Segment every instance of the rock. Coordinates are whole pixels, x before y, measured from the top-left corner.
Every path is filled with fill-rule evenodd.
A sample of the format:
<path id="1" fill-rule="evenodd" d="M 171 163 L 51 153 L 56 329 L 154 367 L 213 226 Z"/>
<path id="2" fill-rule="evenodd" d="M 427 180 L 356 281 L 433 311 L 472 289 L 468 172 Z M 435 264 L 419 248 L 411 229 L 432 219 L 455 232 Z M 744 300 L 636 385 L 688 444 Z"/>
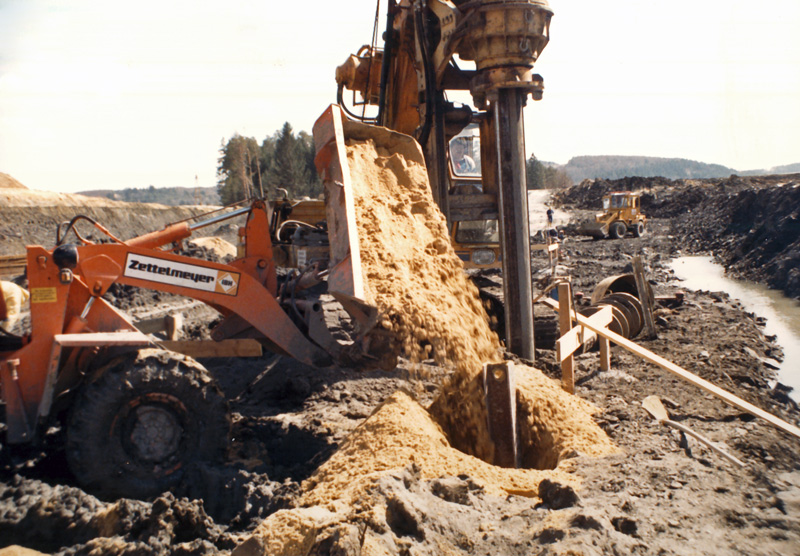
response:
<path id="1" fill-rule="evenodd" d="M 575 505 L 579 502 L 579 498 L 573 487 L 563 485 L 545 478 L 539 485 L 539 495 L 545 505 L 554 510 L 567 508 Z"/>
<path id="2" fill-rule="evenodd" d="M 307 556 L 315 544 L 318 531 L 330 523 L 337 522 L 341 517 L 321 507 L 316 506 L 308 508 L 298 508 L 278 511 L 261 523 L 251 535 L 231 552 L 231 556 Z"/>
<path id="3" fill-rule="evenodd" d="M 611 521 L 614 528 L 621 533 L 631 536 L 636 536 L 638 529 L 638 525 L 637 521 L 626 517 L 614 517 Z"/>
<path id="4" fill-rule="evenodd" d="M 424 517 L 412 504 L 408 499 L 396 497 L 389 500 L 386 511 L 386 521 L 396 536 L 412 536 L 422 541 L 425 537 L 423 526 Z"/>
<path id="5" fill-rule="evenodd" d="M 551 544 L 561 540 L 565 537 L 566 533 L 562 530 L 553 528 L 546 528 L 541 531 L 537 537 L 538 541 L 542 544 Z"/>
<path id="6" fill-rule="evenodd" d="M 446 501 L 463 505 L 469 505 L 470 502 L 469 497 L 470 486 L 467 482 L 461 479 L 452 477 L 437 479 L 431 482 L 431 490 L 433 494 Z"/>
<path id="7" fill-rule="evenodd" d="M 605 528 L 598 517 L 597 517 L 583 513 L 574 515 L 570 522 L 570 526 L 582 529 L 602 530 Z"/>
<path id="8" fill-rule="evenodd" d="M 307 556 L 362 556 L 361 537 L 361 533 L 360 528 L 350 524 L 341 524 L 332 528 L 331 533 L 316 542 L 316 543 Z"/>

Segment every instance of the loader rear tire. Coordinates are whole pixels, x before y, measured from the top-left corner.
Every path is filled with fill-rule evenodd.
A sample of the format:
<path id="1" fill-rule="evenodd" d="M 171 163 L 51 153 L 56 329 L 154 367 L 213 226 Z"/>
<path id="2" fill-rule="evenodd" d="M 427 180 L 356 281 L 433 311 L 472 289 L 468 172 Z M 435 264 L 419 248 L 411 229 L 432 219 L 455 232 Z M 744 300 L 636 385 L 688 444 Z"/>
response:
<path id="1" fill-rule="evenodd" d="M 624 238 L 627 232 L 627 227 L 624 222 L 618 221 L 611 224 L 609 228 L 609 236 L 613 239 L 620 239 Z"/>
<path id="2" fill-rule="evenodd" d="M 635 237 L 641 237 L 645 235 L 645 230 L 646 232 L 645 226 L 643 222 L 638 222 L 637 224 L 636 222 L 634 229 L 634 233 Z"/>
<path id="3" fill-rule="evenodd" d="M 215 461 L 221 459 L 226 445 L 230 426 L 225 398 L 205 368 L 192 359 L 166 350 L 145 349 L 118 357 L 99 370 L 100 375 L 85 386 L 72 408 L 67 427 L 67 460 L 71 470 L 83 487 L 102 498 L 111 499 L 122 497 L 143 499 L 159 494 L 177 484 L 181 479 L 185 466 L 192 461 Z"/>

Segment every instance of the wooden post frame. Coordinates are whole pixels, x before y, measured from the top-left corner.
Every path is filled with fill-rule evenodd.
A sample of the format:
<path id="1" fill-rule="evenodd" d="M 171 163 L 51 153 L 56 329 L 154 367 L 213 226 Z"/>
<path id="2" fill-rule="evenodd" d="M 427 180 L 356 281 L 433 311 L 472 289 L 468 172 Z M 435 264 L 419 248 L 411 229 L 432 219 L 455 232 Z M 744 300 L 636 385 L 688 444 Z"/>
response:
<path id="1" fill-rule="evenodd" d="M 572 354 L 582 346 L 598 338 L 598 334 L 579 324 L 569 330 L 556 341 L 556 349 L 558 362 L 562 363 L 566 360 L 572 360 Z M 604 306 L 598 311 L 587 318 L 597 326 L 606 327 L 612 322 L 613 317 L 612 308 L 609 306 Z M 610 368 L 609 359 L 609 341 L 601 336 L 599 337 L 600 349 L 600 369 L 605 371 Z M 559 312 L 562 306 L 559 302 Z"/>
<path id="2" fill-rule="evenodd" d="M 605 338 L 651 363 L 660 367 L 678 376 L 684 380 L 721 399 L 731 405 L 766 421 L 776 427 L 800 439 L 800 428 L 785 421 L 759 408 L 706 380 L 690 372 L 658 355 L 615 333 L 593 323 L 589 319 L 578 314 L 576 318 L 579 323 Z M 558 311 L 559 305 L 553 300 L 543 298 L 542 302 Z"/>

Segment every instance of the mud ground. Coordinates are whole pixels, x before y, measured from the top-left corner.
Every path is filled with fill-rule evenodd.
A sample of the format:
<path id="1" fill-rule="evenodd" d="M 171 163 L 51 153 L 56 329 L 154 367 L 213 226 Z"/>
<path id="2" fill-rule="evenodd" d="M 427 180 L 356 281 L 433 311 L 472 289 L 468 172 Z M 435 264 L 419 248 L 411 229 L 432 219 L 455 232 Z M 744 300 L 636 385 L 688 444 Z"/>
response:
<path id="1" fill-rule="evenodd" d="M 577 394 L 601 408 L 595 418 L 623 453 L 597 460 L 576 453 L 571 465 L 583 486 L 540 485 L 541 498 L 491 496 L 467 475 L 422 481 L 411 464 L 383 478 L 376 490 L 392 511 L 377 519 L 351 522 L 348 530 L 319 527 L 307 548 L 290 554 L 369 554 L 364 539 L 371 535 L 389 536 L 401 554 L 586 554 L 800 554 L 800 441 L 718 400 L 614 346 L 611 371 L 600 373 L 596 352 L 577 357 Z M 0 546 L 19 545 L 48 554 L 230 554 L 270 513 L 297 505 L 302 483 L 383 401 L 400 388 L 412 393 L 425 405 L 432 401 L 445 371 L 426 361 L 423 372 L 404 362 L 394 371 L 310 368 L 267 353 L 258 359 L 202 360 L 230 399 L 234 422 L 227 464 L 189 468 L 182 486 L 153 500 L 100 500 L 78 487 L 67 471 L 58 430 L 52 430 L 43 447 L 10 451 L 3 441 L 0 457 Z M 658 339 L 637 341 L 643 346 L 795 425 L 800 419 L 800 411 L 776 379 L 768 360 L 782 358 L 780 347 L 762 333 L 762 323 L 722 293 L 686 292 L 685 303 L 660 305 L 657 314 Z M 631 255 L 642 254 L 647 264 L 649 280 L 657 296 L 671 296 L 682 287 L 665 265 L 672 256 L 713 249 L 696 237 L 723 237 L 726 229 L 709 217 L 697 234 L 680 233 L 687 211 L 654 218 L 646 237 L 616 241 L 586 241 L 567 235 L 564 262 L 577 289 L 589 294 L 600 279 L 624 272 Z M 186 337 L 203 336 L 215 312 L 172 296 L 117 291 L 118 303 L 133 313 L 184 307 Z M 647 395 L 657 395 L 667 404 L 673 419 L 723 445 L 748 466 L 737 469 L 699 443 L 655 422 L 640 404 Z M 538 349 L 535 365 L 557 380 L 561 376 L 552 351 Z M 593 206 L 574 202 L 560 207 L 581 216 Z"/>

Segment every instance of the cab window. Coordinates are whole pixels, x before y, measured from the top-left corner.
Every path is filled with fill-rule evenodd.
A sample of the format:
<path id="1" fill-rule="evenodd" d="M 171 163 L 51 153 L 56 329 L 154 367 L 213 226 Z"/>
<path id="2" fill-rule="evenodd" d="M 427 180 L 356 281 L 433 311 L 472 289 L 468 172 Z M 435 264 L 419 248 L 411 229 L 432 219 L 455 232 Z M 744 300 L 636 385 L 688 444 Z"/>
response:
<path id="1" fill-rule="evenodd" d="M 625 196 L 621 195 L 615 195 L 611 197 L 611 208 L 623 208 L 628 205 L 627 200 L 629 199 Z"/>
<path id="2" fill-rule="evenodd" d="M 470 221 L 457 221 L 455 238 L 457 243 L 499 243 L 499 229 L 497 220 L 474 220 Z"/>
<path id="3" fill-rule="evenodd" d="M 477 130 L 477 126 L 471 124 L 460 134 L 452 138 L 449 143 L 450 161 L 453 174 L 460 177 L 481 177 L 480 139 Z"/>

